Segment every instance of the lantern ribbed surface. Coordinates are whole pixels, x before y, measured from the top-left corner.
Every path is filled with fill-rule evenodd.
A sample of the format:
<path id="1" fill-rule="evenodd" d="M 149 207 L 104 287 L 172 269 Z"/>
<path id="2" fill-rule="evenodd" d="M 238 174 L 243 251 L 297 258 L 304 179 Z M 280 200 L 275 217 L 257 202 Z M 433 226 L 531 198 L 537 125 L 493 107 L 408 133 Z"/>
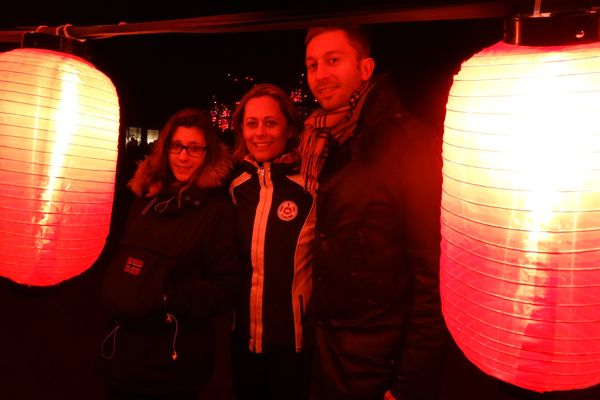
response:
<path id="1" fill-rule="evenodd" d="M 469 360 L 486 373 L 517 386 L 539 392 L 585 388 L 600 383 L 600 44 L 554 47 L 524 47 L 498 43 L 475 55 L 463 64 L 453 83 L 448 98 L 444 132 L 443 157 L 441 292 L 444 317 L 454 339 Z"/>
<path id="2" fill-rule="evenodd" d="M 0 275 L 22 284 L 37 286 L 53 285 L 82 273 L 94 263 L 102 250 L 109 230 L 114 191 L 119 127 L 119 106 L 116 90 L 110 79 L 85 60 L 69 54 L 47 50 L 22 48 L 0 54 Z"/>

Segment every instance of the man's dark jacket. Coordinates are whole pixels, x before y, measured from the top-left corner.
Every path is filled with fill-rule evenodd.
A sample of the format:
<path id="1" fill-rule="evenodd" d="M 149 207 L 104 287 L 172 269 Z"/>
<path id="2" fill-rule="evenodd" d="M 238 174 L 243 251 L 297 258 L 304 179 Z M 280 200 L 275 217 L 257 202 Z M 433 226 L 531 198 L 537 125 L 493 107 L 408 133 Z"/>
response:
<path id="1" fill-rule="evenodd" d="M 360 399 L 381 399 L 387 389 L 400 399 L 434 399 L 436 372 L 447 335 L 441 312 L 439 293 L 440 211 L 441 183 L 441 138 L 405 111 L 387 78 L 379 77 L 367 95 L 353 137 L 344 144 L 330 149 L 319 179 L 317 198 L 317 231 L 313 291 L 312 315 L 315 325 L 315 343 L 317 355 L 315 388 L 319 398 Z"/>

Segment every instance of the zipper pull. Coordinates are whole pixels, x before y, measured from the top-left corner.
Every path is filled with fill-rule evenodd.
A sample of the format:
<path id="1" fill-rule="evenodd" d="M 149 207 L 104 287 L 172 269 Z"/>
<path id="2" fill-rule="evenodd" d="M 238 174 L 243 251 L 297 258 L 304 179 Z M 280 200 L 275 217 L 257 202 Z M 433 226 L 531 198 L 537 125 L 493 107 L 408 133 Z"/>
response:
<path id="1" fill-rule="evenodd" d="M 266 186 L 266 176 L 265 169 L 264 167 L 260 167 L 258 172 L 261 180 L 262 181 L 262 185 Z"/>

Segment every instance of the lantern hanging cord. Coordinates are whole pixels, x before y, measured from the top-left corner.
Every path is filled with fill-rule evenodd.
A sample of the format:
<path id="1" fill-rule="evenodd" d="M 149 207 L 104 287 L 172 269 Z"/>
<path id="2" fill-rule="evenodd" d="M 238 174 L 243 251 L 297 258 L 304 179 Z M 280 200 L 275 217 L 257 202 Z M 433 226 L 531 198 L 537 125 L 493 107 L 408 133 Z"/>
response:
<path id="1" fill-rule="evenodd" d="M 535 0 L 533 12 L 533 16 L 535 17 L 539 17 L 541 13 L 541 6 L 542 0 Z"/>
<path id="2" fill-rule="evenodd" d="M 82 42 L 86 40 L 82 38 L 78 38 L 69 33 L 69 28 L 73 27 L 73 25 L 71 24 L 65 24 L 58 26 L 55 30 L 55 34 L 58 36 L 63 36 L 68 39 L 70 39 L 77 40 Z"/>

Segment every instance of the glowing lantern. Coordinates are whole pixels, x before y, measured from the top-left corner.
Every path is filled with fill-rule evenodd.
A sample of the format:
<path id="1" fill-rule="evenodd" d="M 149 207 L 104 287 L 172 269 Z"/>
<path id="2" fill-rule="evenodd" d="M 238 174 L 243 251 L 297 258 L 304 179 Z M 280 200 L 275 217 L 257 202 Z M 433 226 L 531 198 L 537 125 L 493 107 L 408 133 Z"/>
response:
<path id="1" fill-rule="evenodd" d="M 500 42 L 480 52 L 464 63 L 455 78 L 448 99 L 444 133 L 443 160 L 441 290 L 443 313 L 452 336 L 467 358 L 483 371 L 506 382 L 537 392 L 578 389 L 600 384 L 600 43 L 563 46 L 525 47 Z"/>
<path id="2" fill-rule="evenodd" d="M 94 263 L 104 246 L 110 223 L 114 190 L 119 122 L 119 108 L 116 90 L 110 79 L 82 58 L 71 54 L 38 48 L 20 48 L 0 54 L 0 275 L 22 284 L 37 286 L 53 285 L 82 273 Z"/>

